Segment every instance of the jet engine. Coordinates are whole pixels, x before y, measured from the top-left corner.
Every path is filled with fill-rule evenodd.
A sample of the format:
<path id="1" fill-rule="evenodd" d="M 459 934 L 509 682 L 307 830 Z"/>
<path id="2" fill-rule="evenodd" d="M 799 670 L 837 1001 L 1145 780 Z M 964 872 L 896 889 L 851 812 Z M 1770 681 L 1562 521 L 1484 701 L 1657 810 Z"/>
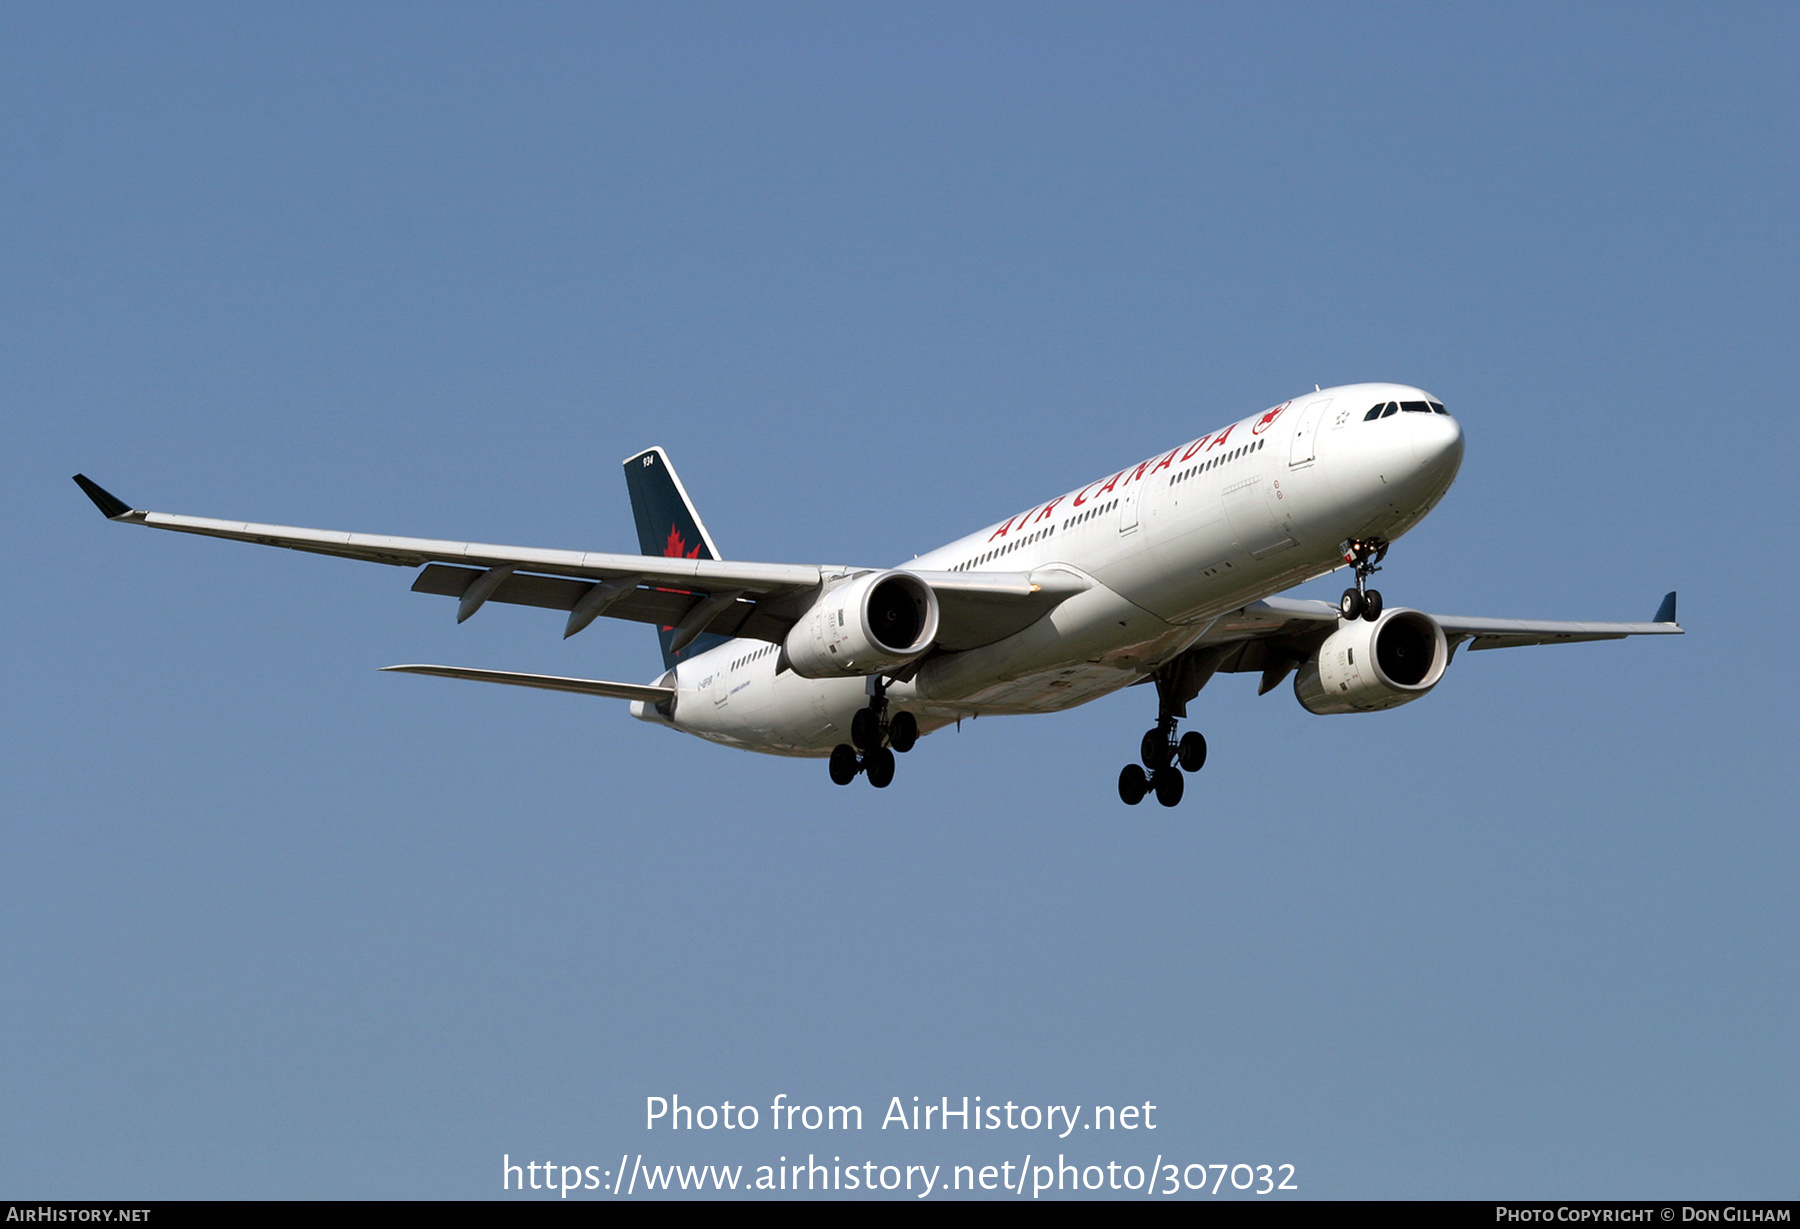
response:
<path id="1" fill-rule="evenodd" d="M 936 638 L 939 625 L 939 604 L 932 588 L 915 575 L 898 570 L 865 574 L 826 592 L 789 632 L 783 645 L 787 664 L 803 678 L 863 676 L 892 671 L 928 651 Z"/>
<path id="2" fill-rule="evenodd" d="M 1304 709 L 1318 715 L 1379 711 L 1408 703 L 1428 693 L 1441 678 L 1448 663 L 1449 651 L 1444 631 L 1432 617 L 1415 610 L 1394 607 L 1372 622 L 1363 620 L 1343 621 L 1295 675 L 1294 691 Z"/>

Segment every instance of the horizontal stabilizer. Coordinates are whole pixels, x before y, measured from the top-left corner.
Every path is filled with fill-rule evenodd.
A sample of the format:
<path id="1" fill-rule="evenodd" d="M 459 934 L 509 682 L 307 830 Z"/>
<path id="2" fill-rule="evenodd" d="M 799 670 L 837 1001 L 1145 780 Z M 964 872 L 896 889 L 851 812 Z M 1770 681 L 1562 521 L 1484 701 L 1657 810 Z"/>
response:
<path id="1" fill-rule="evenodd" d="M 406 664 L 383 667 L 383 671 L 421 674 L 447 678 L 505 684 L 571 692 L 644 702 L 653 704 L 665 701 L 674 695 L 674 688 L 667 687 L 483 669 L 417 664 Z"/>

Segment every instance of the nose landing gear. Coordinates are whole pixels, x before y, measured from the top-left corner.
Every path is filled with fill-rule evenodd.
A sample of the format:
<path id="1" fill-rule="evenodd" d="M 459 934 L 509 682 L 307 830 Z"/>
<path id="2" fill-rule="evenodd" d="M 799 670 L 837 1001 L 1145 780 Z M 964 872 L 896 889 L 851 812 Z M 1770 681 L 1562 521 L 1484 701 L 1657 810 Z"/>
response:
<path id="1" fill-rule="evenodd" d="M 888 715 L 885 680 L 876 675 L 869 680 L 869 704 L 855 713 L 851 723 L 851 744 L 840 744 L 833 749 L 829 762 L 829 776 L 837 785 L 847 785 L 860 773 L 866 773 L 872 786 L 883 789 L 892 782 L 896 767 L 895 754 L 911 751 L 919 736 L 917 720 L 913 714 L 904 710 Z"/>
<path id="2" fill-rule="evenodd" d="M 1389 550 L 1389 543 L 1379 538 L 1346 540 L 1339 546 L 1345 561 L 1355 568 L 1355 586 L 1345 590 L 1340 600 L 1340 614 L 1346 621 L 1362 618 L 1372 622 L 1379 617 L 1383 609 L 1383 599 L 1379 591 L 1367 588 L 1368 577 L 1380 569 L 1379 564 Z"/>

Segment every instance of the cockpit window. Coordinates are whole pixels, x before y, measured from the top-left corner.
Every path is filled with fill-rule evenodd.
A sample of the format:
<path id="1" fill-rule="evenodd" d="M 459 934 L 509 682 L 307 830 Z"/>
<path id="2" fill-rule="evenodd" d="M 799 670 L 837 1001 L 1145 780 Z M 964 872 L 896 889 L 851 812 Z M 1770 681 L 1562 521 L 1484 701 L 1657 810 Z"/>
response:
<path id="1" fill-rule="evenodd" d="M 1407 401 L 1405 402 L 1387 402 L 1373 406 L 1364 416 L 1364 422 L 1389 417 L 1399 412 L 1433 413 L 1447 415 L 1448 411 L 1443 404 L 1435 401 Z"/>

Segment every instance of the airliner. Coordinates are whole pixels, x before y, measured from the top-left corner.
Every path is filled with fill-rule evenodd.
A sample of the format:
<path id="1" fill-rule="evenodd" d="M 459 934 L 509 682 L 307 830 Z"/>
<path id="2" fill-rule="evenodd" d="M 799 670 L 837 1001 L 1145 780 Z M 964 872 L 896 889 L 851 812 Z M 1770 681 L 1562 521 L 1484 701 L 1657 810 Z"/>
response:
<path id="1" fill-rule="evenodd" d="M 1208 753 L 1202 733 L 1178 730 L 1189 703 L 1217 672 L 1260 674 L 1259 696 L 1293 676 L 1293 695 L 1310 714 L 1374 713 L 1418 700 L 1437 687 L 1459 646 L 1470 650 L 1681 633 L 1672 591 L 1649 623 L 1564 622 L 1436 615 L 1386 602 L 1368 583 L 1395 541 L 1420 522 L 1450 489 L 1464 456 L 1463 430 L 1441 401 L 1415 386 L 1369 383 L 1319 389 L 1202 435 L 891 568 L 734 562 L 724 559 L 663 449 L 656 446 L 623 462 L 642 555 L 527 548 L 306 529 L 135 510 L 81 474 L 73 479 L 110 520 L 419 569 L 412 590 L 456 599 L 458 623 L 495 601 L 566 612 L 565 639 L 604 616 L 657 627 L 665 670 L 649 684 L 428 664 L 389 665 L 390 671 L 574 692 L 629 701 L 631 716 L 746 751 L 826 759 L 832 781 L 886 787 L 920 737 L 971 717 L 1063 711 L 1133 684 L 1153 684 L 1157 717 L 1117 780 L 1121 801 L 1175 806 Z M 1347 565 L 1355 579 L 1336 604 L 1277 595 Z"/>

